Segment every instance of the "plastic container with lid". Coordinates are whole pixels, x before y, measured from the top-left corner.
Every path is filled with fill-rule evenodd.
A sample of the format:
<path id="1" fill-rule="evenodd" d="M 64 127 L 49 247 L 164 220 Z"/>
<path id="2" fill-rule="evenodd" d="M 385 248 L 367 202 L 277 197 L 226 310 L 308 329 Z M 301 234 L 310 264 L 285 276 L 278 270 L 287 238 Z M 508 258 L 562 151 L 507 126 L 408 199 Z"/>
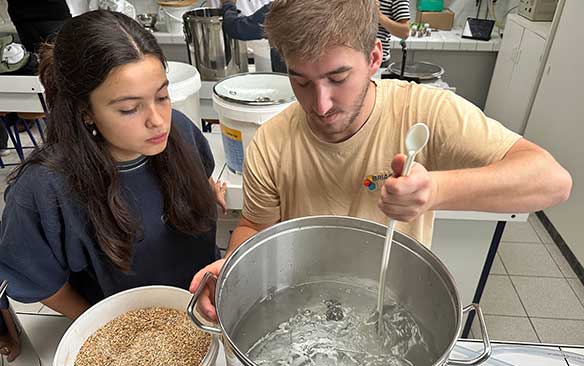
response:
<path id="1" fill-rule="evenodd" d="M 195 7 L 196 0 L 159 0 L 158 4 L 166 20 L 167 32 L 173 34 L 183 34 L 183 14 L 191 10 Z"/>
<path id="2" fill-rule="evenodd" d="M 200 100 L 199 91 L 201 87 L 201 79 L 199 73 L 195 67 L 189 64 L 178 62 L 168 61 L 167 76 L 169 82 L 168 91 L 173 108 L 182 112 L 189 117 L 194 124 L 200 129 L 201 127 Z"/>
<path id="3" fill-rule="evenodd" d="M 296 100 L 287 75 L 275 73 L 246 73 L 232 76 L 217 83 L 213 89 L 213 107 L 218 114 L 221 125 L 222 139 L 228 169 L 239 174 L 243 172 L 243 162 L 245 149 L 260 126 L 275 115 L 289 106 Z"/>

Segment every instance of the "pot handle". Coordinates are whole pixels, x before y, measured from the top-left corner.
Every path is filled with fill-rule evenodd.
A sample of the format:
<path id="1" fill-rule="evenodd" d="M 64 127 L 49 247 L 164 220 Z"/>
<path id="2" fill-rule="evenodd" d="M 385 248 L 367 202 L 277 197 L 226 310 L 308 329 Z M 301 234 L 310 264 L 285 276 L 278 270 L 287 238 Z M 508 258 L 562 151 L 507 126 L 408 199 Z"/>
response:
<path id="1" fill-rule="evenodd" d="M 474 304 L 474 303 L 467 306 L 463 309 L 463 314 L 474 310 L 478 318 L 480 326 L 484 349 L 482 354 L 473 359 L 468 360 L 454 359 L 448 359 L 447 364 L 454 365 L 475 365 L 479 364 L 483 362 L 490 357 L 492 350 L 485 323 L 481 308 L 480 308 L 479 304 Z"/>
<path id="2" fill-rule="evenodd" d="M 190 318 L 195 325 L 202 330 L 212 334 L 220 334 L 222 333 L 221 329 L 203 323 L 199 318 L 200 315 L 196 312 L 195 308 L 199 298 L 201 294 L 205 288 L 209 279 L 216 283 L 217 277 L 208 271 L 204 276 L 201 283 L 195 292 L 187 308 L 187 312 Z"/>

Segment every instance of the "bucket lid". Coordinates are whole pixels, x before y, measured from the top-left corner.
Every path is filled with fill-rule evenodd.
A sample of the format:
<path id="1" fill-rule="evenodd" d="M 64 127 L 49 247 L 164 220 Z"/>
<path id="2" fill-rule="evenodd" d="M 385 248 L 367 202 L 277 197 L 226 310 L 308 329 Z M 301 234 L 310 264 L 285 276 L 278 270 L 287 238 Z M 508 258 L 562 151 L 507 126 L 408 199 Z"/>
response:
<path id="1" fill-rule="evenodd" d="M 166 7 L 184 7 L 191 6 L 196 3 L 196 0 L 158 0 L 158 5 Z"/>
<path id="2" fill-rule="evenodd" d="M 435 79 L 441 77 L 444 73 L 444 69 L 440 66 L 433 63 L 427 62 L 417 62 L 410 64 L 406 63 L 404 73 L 404 77 L 415 78 L 423 80 Z M 394 74 L 400 75 L 401 71 L 401 62 L 394 62 L 388 66 L 388 69 Z"/>
<path id="3" fill-rule="evenodd" d="M 233 103 L 247 105 L 258 105 L 256 106 L 282 104 L 292 102 L 295 98 L 288 76 L 284 74 L 274 73 L 243 73 L 226 78 L 215 84 L 213 91 L 215 95 L 222 99 Z"/>

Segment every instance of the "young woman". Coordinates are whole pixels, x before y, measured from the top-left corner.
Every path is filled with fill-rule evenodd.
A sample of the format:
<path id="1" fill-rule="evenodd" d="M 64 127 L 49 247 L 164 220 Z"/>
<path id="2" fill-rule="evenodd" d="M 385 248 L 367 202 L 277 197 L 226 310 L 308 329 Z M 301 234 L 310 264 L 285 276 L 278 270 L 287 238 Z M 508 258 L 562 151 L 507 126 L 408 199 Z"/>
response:
<path id="1" fill-rule="evenodd" d="M 164 57 L 154 37 L 133 20 L 119 13 L 104 11 L 93 11 L 71 19 L 65 23 L 53 46 L 45 46 L 41 57 L 40 74 L 50 109 L 46 144 L 32 154 L 9 178 L 0 235 L 0 279 L 8 280 L 8 296 L 22 302 L 41 302 L 73 320 L 94 303 L 119 291 L 143 285 L 163 284 L 187 288 L 194 273 L 219 257 L 215 243 L 216 193 L 209 181 L 215 164 L 206 140 L 192 122 L 182 114 L 171 109 Z"/>

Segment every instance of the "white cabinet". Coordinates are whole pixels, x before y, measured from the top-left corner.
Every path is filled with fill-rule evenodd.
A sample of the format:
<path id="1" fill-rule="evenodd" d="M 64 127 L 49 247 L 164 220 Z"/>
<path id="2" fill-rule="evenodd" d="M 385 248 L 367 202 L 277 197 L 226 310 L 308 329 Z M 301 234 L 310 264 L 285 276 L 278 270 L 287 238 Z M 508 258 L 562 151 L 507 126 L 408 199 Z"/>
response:
<path id="1" fill-rule="evenodd" d="M 581 27 L 582 14 L 584 14 L 584 0 L 566 0 L 545 66 L 541 81 L 526 128 L 525 137 L 547 149 L 571 174 L 573 179 L 573 189 L 568 201 L 560 205 L 544 210 L 547 216 L 581 264 L 584 264 L 584 230 L 583 226 L 584 210 L 584 165 L 582 161 L 584 154 L 584 93 L 582 89 L 584 82 L 584 52 L 582 48 L 584 44 L 584 33 Z"/>
<path id="2" fill-rule="evenodd" d="M 523 129 L 527 119 L 530 101 L 534 90 L 536 79 L 543 55 L 547 36 L 552 23 L 531 22 L 517 15 L 510 15 L 507 20 L 504 33 L 486 103 L 485 112 L 488 116 L 499 121 L 508 128 L 519 133 L 523 133 Z"/>

